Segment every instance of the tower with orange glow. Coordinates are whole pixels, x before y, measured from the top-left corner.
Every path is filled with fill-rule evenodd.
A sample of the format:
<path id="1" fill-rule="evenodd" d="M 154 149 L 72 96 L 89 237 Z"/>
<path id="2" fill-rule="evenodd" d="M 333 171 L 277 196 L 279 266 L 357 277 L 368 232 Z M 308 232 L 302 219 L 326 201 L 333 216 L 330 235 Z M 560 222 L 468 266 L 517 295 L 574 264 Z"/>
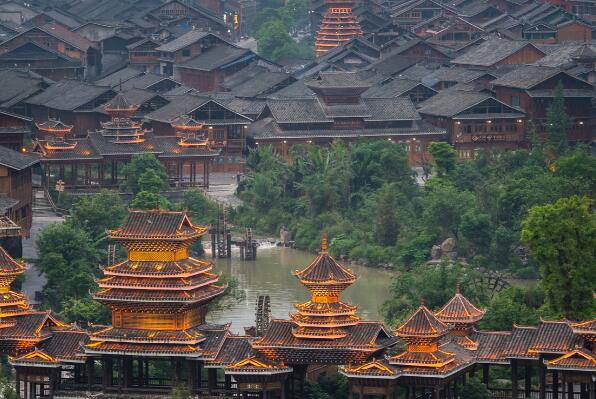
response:
<path id="1" fill-rule="evenodd" d="M 185 147 L 209 148 L 209 141 L 207 136 L 204 131 L 204 125 L 186 114 L 175 119 L 171 122 L 171 126 L 175 130 L 177 138 L 179 138 L 178 145 Z"/>
<path id="2" fill-rule="evenodd" d="M 295 305 L 298 311 L 290 315 L 297 327 L 292 330 L 292 334 L 296 337 L 301 338 L 332 339 L 344 337 L 349 333 L 343 328 L 356 325 L 361 318 L 355 315 L 357 307 L 343 303 L 340 299 L 341 292 L 356 281 L 356 275 L 350 270 L 343 267 L 331 257 L 327 251 L 327 238 L 323 236 L 320 255 L 312 263 L 302 270 L 295 272 L 296 276 L 300 281 L 311 293 L 311 299 L 307 302 Z"/>
<path id="3" fill-rule="evenodd" d="M 315 50 L 316 56 L 320 56 L 334 48 L 339 46 L 355 37 L 359 36 L 363 34 L 360 24 L 357 19 L 352 10 L 356 0 L 325 0 L 329 7 L 324 16 L 318 31 L 315 43 Z"/>
<path id="4" fill-rule="evenodd" d="M 127 260 L 103 268 L 104 277 L 97 282 L 100 288 L 93 298 L 111 309 L 112 315 L 112 326 L 99 330 L 91 335 L 91 341 L 86 347 L 86 354 L 131 354 L 161 356 L 198 356 L 201 352 L 200 344 L 207 338 L 199 327 L 205 323 L 206 304 L 223 292 L 224 287 L 218 284 L 219 275 L 212 272 L 212 264 L 192 258 L 188 253 L 190 245 L 204 234 L 208 228 L 193 225 L 185 212 L 157 210 L 141 211 L 131 210 L 127 220 L 121 228 L 109 231 L 109 236 L 120 243 L 127 251 Z"/>
<path id="5" fill-rule="evenodd" d="M 105 137 L 116 143 L 139 143 L 145 140 L 144 135 L 145 131 L 141 129 L 142 124 L 132 120 L 132 116 L 137 112 L 139 106 L 130 103 L 123 93 L 118 93 L 113 99 L 104 106 L 104 111 L 110 116 L 111 120 L 107 122 L 101 122 L 102 129 L 101 133 Z"/>
<path id="6" fill-rule="evenodd" d="M 66 139 L 66 136 L 70 134 L 74 126 L 65 124 L 59 120 L 53 119 L 49 119 L 42 123 L 36 123 L 36 126 L 39 132 L 49 139 L 43 144 L 45 150 L 52 151 L 56 151 L 73 150 L 77 144 L 75 141 L 70 141 Z"/>

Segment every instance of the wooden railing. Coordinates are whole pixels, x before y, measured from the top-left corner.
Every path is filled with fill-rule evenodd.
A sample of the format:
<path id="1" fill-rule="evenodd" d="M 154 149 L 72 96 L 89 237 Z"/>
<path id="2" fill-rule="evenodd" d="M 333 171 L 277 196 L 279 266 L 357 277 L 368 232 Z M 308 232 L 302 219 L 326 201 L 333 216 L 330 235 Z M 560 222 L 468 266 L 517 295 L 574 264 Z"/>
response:
<path id="1" fill-rule="evenodd" d="M 488 388 L 492 398 L 497 399 L 512 399 L 512 392 L 511 388 Z M 519 389 L 517 393 L 517 399 L 540 399 L 540 390 L 531 390 L 530 395 L 526 397 L 524 389 Z M 550 390 L 545 390 L 545 399 L 554 399 L 554 391 Z M 558 399 L 568 399 L 568 393 L 563 394 L 562 390 L 559 390 L 558 395 Z M 581 392 L 574 392 L 573 399 L 581 399 Z"/>

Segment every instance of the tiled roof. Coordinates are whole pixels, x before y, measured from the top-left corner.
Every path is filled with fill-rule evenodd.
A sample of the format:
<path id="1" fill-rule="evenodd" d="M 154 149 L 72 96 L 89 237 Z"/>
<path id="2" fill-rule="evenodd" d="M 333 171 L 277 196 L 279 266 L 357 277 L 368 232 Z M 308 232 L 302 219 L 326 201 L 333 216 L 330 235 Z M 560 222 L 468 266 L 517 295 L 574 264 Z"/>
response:
<path id="1" fill-rule="evenodd" d="M 87 51 L 91 47 L 95 47 L 95 44 L 84 37 L 75 32 L 73 32 L 67 28 L 58 24 L 48 24 L 43 26 L 36 28 L 67 43 L 81 51 Z"/>
<path id="2" fill-rule="evenodd" d="M 484 312 L 475 306 L 465 297 L 459 291 L 451 298 L 445 306 L 435 313 L 438 319 L 445 323 L 468 323 L 473 324 L 480 320 L 484 314 Z"/>
<path id="3" fill-rule="evenodd" d="M 334 258 L 330 256 L 328 252 L 324 251 L 315 258 L 312 263 L 305 268 L 299 271 L 296 271 L 295 274 L 300 280 L 305 282 L 330 283 L 353 283 L 356 279 L 356 275 L 350 270 L 345 268 L 337 262 Z"/>
<path id="4" fill-rule="evenodd" d="M 132 67 L 127 67 L 122 69 L 100 79 L 93 82 L 97 85 L 104 86 L 117 87 L 121 83 L 123 83 L 133 78 L 144 75 L 145 74 L 141 71 Z"/>
<path id="5" fill-rule="evenodd" d="M 158 210 L 145 210 L 141 211 L 129 210 L 128 218 L 119 229 L 110 231 L 110 236 L 114 238 L 123 238 L 172 239 L 176 239 L 194 237 L 198 237 L 206 231 L 206 227 L 196 226 L 193 225 L 185 212 Z"/>
<path id="6" fill-rule="evenodd" d="M 251 356 L 255 354 L 250 344 L 250 337 L 242 336 L 229 336 L 225 338 L 223 345 L 214 359 L 206 362 L 207 367 L 231 365 Z"/>
<path id="7" fill-rule="evenodd" d="M 102 354 L 123 355 L 138 354 L 146 356 L 190 356 L 199 354 L 199 347 L 192 345 L 162 344 L 140 344 L 128 343 L 106 342 L 98 341 L 86 345 L 85 349 L 85 353 Z"/>
<path id="8" fill-rule="evenodd" d="M 0 329 L 0 341 L 8 339 L 25 338 L 46 339 L 51 333 L 48 325 L 49 314 L 46 312 L 31 312 L 23 315 L 15 316 L 15 320 L 16 322 L 14 326 L 3 328 Z"/>
<path id="9" fill-rule="evenodd" d="M 310 87 L 323 88 L 347 88 L 360 87 L 358 88 L 370 87 L 370 83 L 363 80 L 360 72 L 347 72 L 328 71 L 324 72 L 320 72 L 317 79 L 310 79 L 306 80 L 305 84 Z"/>
<path id="10" fill-rule="evenodd" d="M 420 82 L 415 80 L 403 79 L 394 79 L 389 82 L 385 84 L 373 86 L 365 92 L 363 93 L 363 97 L 370 98 L 389 98 L 401 96 L 420 85 L 424 85 Z M 434 92 L 436 90 L 426 87 Z"/>
<path id="11" fill-rule="evenodd" d="M 176 67 L 200 70 L 203 71 L 211 71 L 220 67 L 224 66 L 229 63 L 248 56 L 257 56 L 251 50 L 237 47 L 227 43 L 218 43 L 201 54 L 191 59 L 176 65 Z"/>
<path id="12" fill-rule="evenodd" d="M 0 213 L 2 214 L 6 214 L 8 210 L 20 203 L 20 200 L 19 200 L 9 197 L 4 196 L 0 196 Z"/>
<path id="13" fill-rule="evenodd" d="M 426 337 L 430 338 L 443 336 L 448 332 L 449 327 L 438 319 L 424 304 L 421 304 L 419 308 L 401 325 L 395 330 L 395 334 L 403 338 L 412 337 Z"/>
<path id="14" fill-rule="evenodd" d="M 464 111 L 469 108 L 492 98 L 490 95 L 483 93 L 448 89 L 440 92 L 436 95 L 428 99 L 420 104 L 421 106 L 418 110 L 419 113 L 424 114 L 448 117 L 452 117 Z"/>
<path id="15" fill-rule="evenodd" d="M 19 273 L 19 274 L 25 271 L 25 267 L 24 263 L 18 262 L 13 259 L 6 251 L 1 245 L 0 248 L 0 273 L 11 273 L 9 274 Z"/>
<path id="16" fill-rule="evenodd" d="M 208 262 L 202 261 L 192 258 L 187 259 L 176 261 L 160 261 L 148 262 L 150 261 L 139 262 L 127 260 L 110 266 L 106 266 L 103 270 L 105 276 L 115 276 L 113 275 L 126 276 L 157 275 L 162 277 L 175 276 L 183 276 L 201 272 L 210 271 L 213 265 Z"/>
<path id="17" fill-rule="evenodd" d="M 226 366 L 225 371 L 226 374 L 236 375 L 241 374 L 283 374 L 292 372 L 292 368 L 280 363 L 272 362 L 271 360 L 260 357 L 251 356 L 238 361 L 238 362 Z"/>
<path id="18" fill-rule="evenodd" d="M 545 361 L 547 368 L 554 369 L 592 371 L 596 371 L 596 357 L 593 352 L 583 348 L 577 348 L 572 351 L 565 354 L 553 360 Z"/>
<path id="19" fill-rule="evenodd" d="M 181 344 L 196 345 L 206 339 L 199 326 L 184 330 L 154 330 L 132 329 L 110 327 L 99 331 L 92 335 L 94 341 L 125 342 L 136 343 L 159 344 Z"/>
<path id="20" fill-rule="evenodd" d="M 505 358 L 534 358 L 538 357 L 538 353 L 532 353 L 528 351 L 532 343 L 535 339 L 537 331 L 537 327 L 514 326 L 503 354 Z"/>
<path id="21" fill-rule="evenodd" d="M 43 351 L 61 361 L 74 361 L 81 362 L 85 360 L 81 346 L 87 344 L 89 340 L 89 336 L 87 331 L 79 330 L 67 330 L 65 331 L 57 331 L 53 332 L 51 338 L 43 342 L 39 347 Z"/>
<path id="22" fill-rule="evenodd" d="M 575 336 L 571 327 L 567 321 L 542 321 L 539 326 L 534 340 L 528 349 L 530 352 L 551 353 L 565 353 L 573 349 L 577 342 L 578 337 Z"/>
<path id="23" fill-rule="evenodd" d="M 477 361 L 484 362 L 506 362 L 504 353 L 507 347 L 508 342 L 512 334 L 511 332 L 498 332 L 476 331 L 471 334 L 472 339 L 478 342 L 478 346 L 475 354 Z"/>
<path id="24" fill-rule="evenodd" d="M 160 304 L 165 306 L 169 304 L 180 304 L 176 308 L 181 308 L 190 303 L 193 304 L 201 302 L 205 302 L 223 293 L 225 286 L 210 285 L 204 286 L 191 291 L 155 290 L 139 290 L 115 288 L 109 288 L 99 291 L 94 294 L 93 298 L 103 303 L 110 302 L 117 302 L 154 303 L 156 307 Z"/>
<path id="25" fill-rule="evenodd" d="M 111 90 L 109 87 L 93 85 L 79 81 L 66 79 L 54 84 L 41 93 L 26 100 L 26 103 L 36 105 L 46 106 L 46 107 L 60 110 L 71 111 L 76 109 L 96 99 Z"/>
<path id="26" fill-rule="evenodd" d="M 168 52 L 174 52 L 182 49 L 204 38 L 213 34 L 205 31 L 197 30 L 192 30 L 179 37 L 167 43 L 156 48 L 157 51 Z"/>
<path id="27" fill-rule="evenodd" d="M 529 89 L 543 81 L 554 76 L 559 73 L 563 73 L 559 69 L 533 65 L 518 65 L 516 68 L 505 74 L 499 77 L 495 80 L 491 82 L 493 86 L 500 86 L 513 87 L 523 89 Z"/>
<path id="28" fill-rule="evenodd" d="M 532 46 L 528 41 L 515 41 L 503 39 L 490 39 L 470 49 L 465 53 L 450 61 L 455 64 L 482 66 L 491 66 L 522 49 L 526 46 Z"/>
<path id="29" fill-rule="evenodd" d="M 596 334 L 596 318 L 591 320 L 583 322 L 571 324 L 571 327 L 576 334 Z"/>
<path id="30" fill-rule="evenodd" d="M 7 167 L 14 170 L 22 170 L 34 165 L 40 162 L 38 158 L 28 154 L 24 154 L 0 145 L 0 165 Z"/>
<path id="31" fill-rule="evenodd" d="M 394 343 L 398 340 L 390 334 L 381 323 L 362 321 L 355 325 L 344 328 L 348 333 L 345 337 L 333 340 L 317 340 L 297 338 L 292 334 L 292 329 L 296 327 L 293 322 L 285 320 L 273 320 L 269 328 L 265 333 L 263 337 L 254 342 L 253 347 L 257 349 L 265 349 L 269 347 L 304 348 L 335 349 L 344 348 L 374 352 L 381 348 Z"/>
<path id="32" fill-rule="evenodd" d="M 413 121 L 411 127 L 389 127 L 385 128 L 371 127 L 364 126 L 363 128 L 345 129 L 335 129 L 330 126 L 326 128 L 322 127 L 313 128 L 313 127 L 294 128 L 290 129 L 285 126 L 281 126 L 271 118 L 265 118 L 252 123 L 247 130 L 248 135 L 252 137 L 256 140 L 263 139 L 295 138 L 304 140 L 315 138 L 345 138 L 368 137 L 392 137 L 399 141 L 402 137 L 407 139 L 413 135 L 427 135 L 439 139 L 445 135 L 445 129 L 439 128 L 422 121 Z"/>

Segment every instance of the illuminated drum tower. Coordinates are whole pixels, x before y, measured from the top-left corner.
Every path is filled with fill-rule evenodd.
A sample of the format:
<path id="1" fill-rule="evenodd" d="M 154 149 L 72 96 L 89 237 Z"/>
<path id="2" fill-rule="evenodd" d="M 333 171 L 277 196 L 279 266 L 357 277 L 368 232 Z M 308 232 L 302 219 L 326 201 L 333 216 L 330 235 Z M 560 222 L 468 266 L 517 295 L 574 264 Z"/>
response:
<path id="1" fill-rule="evenodd" d="M 323 18 L 316 38 L 315 47 L 316 57 L 320 56 L 332 49 L 339 46 L 357 36 L 362 35 L 362 30 L 360 24 L 352 11 L 353 5 L 358 1 L 354 0 L 326 0 L 329 7 Z"/>

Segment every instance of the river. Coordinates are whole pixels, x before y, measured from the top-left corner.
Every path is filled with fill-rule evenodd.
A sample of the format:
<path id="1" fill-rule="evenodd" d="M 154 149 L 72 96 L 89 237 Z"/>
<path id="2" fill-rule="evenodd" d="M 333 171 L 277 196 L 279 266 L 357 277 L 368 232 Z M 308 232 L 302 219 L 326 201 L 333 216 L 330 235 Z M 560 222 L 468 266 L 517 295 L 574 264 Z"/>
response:
<path id="1" fill-rule="evenodd" d="M 259 295 L 270 295 L 272 317 L 288 319 L 288 312 L 295 311 L 294 304 L 306 301 L 309 297 L 309 293 L 299 282 L 292 272 L 305 267 L 315 258 L 314 254 L 294 249 L 269 246 L 260 246 L 258 250 L 257 261 L 244 261 L 240 259 L 238 249 L 233 250 L 231 258 L 215 260 L 215 271 L 234 277 L 238 282 L 238 288 L 244 292 L 245 296 L 244 300 L 222 311 L 211 312 L 208 317 L 208 321 L 220 323 L 232 322 L 231 330 L 236 333 L 244 333 L 243 326 L 255 326 L 255 302 Z M 369 320 L 381 320 L 380 307 L 389 297 L 392 273 L 388 271 L 356 265 L 348 265 L 358 276 L 357 281 L 345 291 L 342 297 L 343 301 L 359 306 L 358 314 Z M 208 252 L 205 257 L 210 257 Z"/>

